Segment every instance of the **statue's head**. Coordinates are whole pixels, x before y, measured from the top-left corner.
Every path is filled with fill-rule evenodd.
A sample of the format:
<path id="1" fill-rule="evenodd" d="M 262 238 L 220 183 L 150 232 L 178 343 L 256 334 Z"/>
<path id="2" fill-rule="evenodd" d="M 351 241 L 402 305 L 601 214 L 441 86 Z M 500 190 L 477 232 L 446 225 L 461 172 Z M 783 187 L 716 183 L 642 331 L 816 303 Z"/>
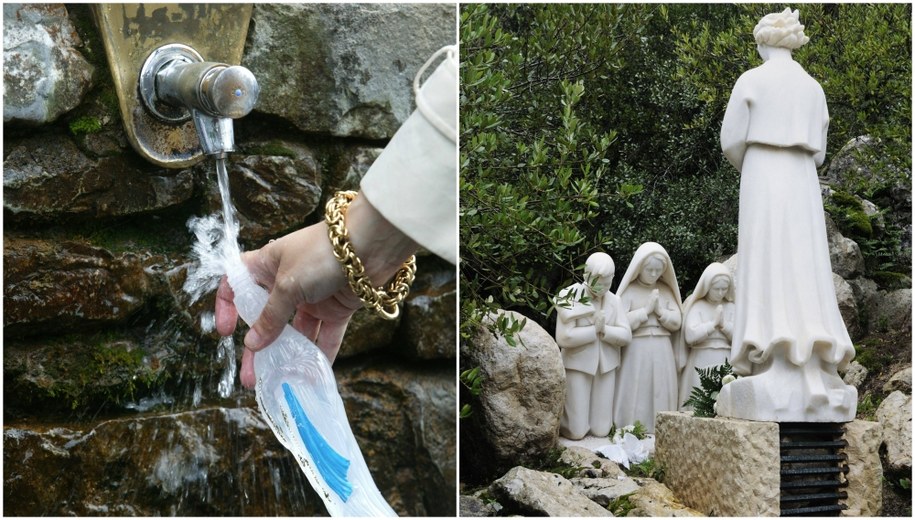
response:
<path id="1" fill-rule="evenodd" d="M 639 281 L 647 285 L 652 285 L 656 284 L 663 274 L 667 267 L 667 258 L 663 255 L 659 253 L 653 253 L 646 258 L 642 264 L 638 277 Z"/>
<path id="2" fill-rule="evenodd" d="M 586 261 L 584 272 L 584 283 L 592 293 L 601 295 L 606 293 L 609 289 L 615 273 L 615 265 L 611 257 L 605 253 L 599 252 L 591 255 Z"/>
<path id="3" fill-rule="evenodd" d="M 706 297 L 712 304 L 719 304 L 725 300 L 731 288 L 731 278 L 729 274 L 722 274 L 714 277 L 708 289 Z"/>
<path id="4" fill-rule="evenodd" d="M 753 33 L 756 43 L 761 46 L 784 48 L 791 50 L 799 48 L 808 42 L 809 38 L 804 33 L 804 26 L 799 21 L 799 11 L 788 8 L 779 13 L 771 13 L 762 18 L 754 28 Z"/>

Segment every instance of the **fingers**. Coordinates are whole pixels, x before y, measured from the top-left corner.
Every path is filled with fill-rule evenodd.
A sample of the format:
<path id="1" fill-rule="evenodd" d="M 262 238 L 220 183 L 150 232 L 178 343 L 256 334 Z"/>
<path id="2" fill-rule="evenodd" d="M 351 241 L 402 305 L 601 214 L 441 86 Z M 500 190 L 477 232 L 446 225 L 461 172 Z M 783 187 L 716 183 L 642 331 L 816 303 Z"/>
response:
<path id="1" fill-rule="evenodd" d="M 241 365 L 240 376 L 241 383 L 245 388 L 250 389 L 255 386 L 256 380 L 253 362 L 254 358 L 254 352 L 244 348 Z"/>
<path id="2" fill-rule="evenodd" d="M 261 314 L 246 335 L 244 341 L 245 347 L 254 351 L 260 350 L 270 344 L 278 337 L 296 309 L 296 303 L 289 293 L 286 287 L 294 286 L 296 282 L 292 281 L 288 284 L 279 283 L 274 286 L 272 293 L 270 292 L 268 301 Z"/>
<path id="3" fill-rule="evenodd" d="M 321 320 L 320 320 L 303 308 L 300 308 L 293 319 L 293 327 L 313 342 L 319 334 L 321 324 Z"/>
<path id="4" fill-rule="evenodd" d="M 351 317 L 346 317 L 345 319 L 329 321 L 325 320 L 321 323 L 320 332 L 315 343 L 326 356 L 329 362 L 333 364 L 336 356 L 340 349 L 343 337 Z"/>
<path id="5" fill-rule="evenodd" d="M 232 335 L 236 327 L 238 317 L 238 313 L 234 303 L 234 293 L 229 285 L 224 275 L 218 287 L 215 305 L 216 328 L 218 333 L 222 336 L 228 336 Z"/>

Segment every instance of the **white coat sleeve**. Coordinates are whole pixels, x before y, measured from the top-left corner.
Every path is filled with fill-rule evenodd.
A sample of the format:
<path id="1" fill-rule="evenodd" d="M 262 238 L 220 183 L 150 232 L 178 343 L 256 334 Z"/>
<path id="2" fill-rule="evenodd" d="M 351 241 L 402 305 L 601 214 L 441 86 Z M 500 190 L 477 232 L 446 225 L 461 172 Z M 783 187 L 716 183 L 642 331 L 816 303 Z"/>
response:
<path id="1" fill-rule="evenodd" d="M 456 53 L 449 52 L 421 88 L 419 94 L 438 123 L 452 130 L 449 136 L 429 120 L 421 110 L 415 110 L 395 134 L 361 181 L 361 194 L 392 224 L 420 245 L 454 264 L 457 260 L 457 146 L 454 138 L 457 128 L 458 65 Z"/>

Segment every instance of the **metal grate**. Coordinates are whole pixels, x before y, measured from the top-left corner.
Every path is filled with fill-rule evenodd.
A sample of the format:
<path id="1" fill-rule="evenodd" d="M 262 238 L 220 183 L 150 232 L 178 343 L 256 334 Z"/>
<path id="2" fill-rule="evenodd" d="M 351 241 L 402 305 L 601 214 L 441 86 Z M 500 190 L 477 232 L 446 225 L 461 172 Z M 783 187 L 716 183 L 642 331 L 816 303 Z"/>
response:
<path id="1" fill-rule="evenodd" d="M 781 516 L 837 516 L 848 507 L 843 502 L 847 497 L 847 492 L 843 490 L 847 485 L 845 477 L 849 470 L 846 454 L 842 451 L 848 444 L 843 438 L 845 431 L 843 425 L 834 423 L 780 423 L 781 476 L 780 481 L 780 502 Z"/>

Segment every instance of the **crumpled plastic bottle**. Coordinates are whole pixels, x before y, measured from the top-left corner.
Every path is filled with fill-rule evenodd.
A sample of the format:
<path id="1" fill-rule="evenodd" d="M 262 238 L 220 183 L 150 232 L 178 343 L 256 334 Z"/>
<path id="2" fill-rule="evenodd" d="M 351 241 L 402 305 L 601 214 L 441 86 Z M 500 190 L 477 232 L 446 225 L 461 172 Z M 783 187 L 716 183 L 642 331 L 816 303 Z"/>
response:
<path id="1" fill-rule="evenodd" d="M 347 517 L 368 516 L 388 517 L 397 516 L 376 487 L 350 427 L 331 367 L 326 357 L 315 344 L 287 324 L 277 341 L 255 354 L 256 396 L 259 407 L 267 422 L 281 443 L 292 452 L 313 488 L 319 493 L 330 515 Z M 241 259 L 226 262 L 227 279 L 235 294 L 234 302 L 241 318 L 249 325 L 253 324 L 267 303 L 268 292 L 256 284 Z"/>

